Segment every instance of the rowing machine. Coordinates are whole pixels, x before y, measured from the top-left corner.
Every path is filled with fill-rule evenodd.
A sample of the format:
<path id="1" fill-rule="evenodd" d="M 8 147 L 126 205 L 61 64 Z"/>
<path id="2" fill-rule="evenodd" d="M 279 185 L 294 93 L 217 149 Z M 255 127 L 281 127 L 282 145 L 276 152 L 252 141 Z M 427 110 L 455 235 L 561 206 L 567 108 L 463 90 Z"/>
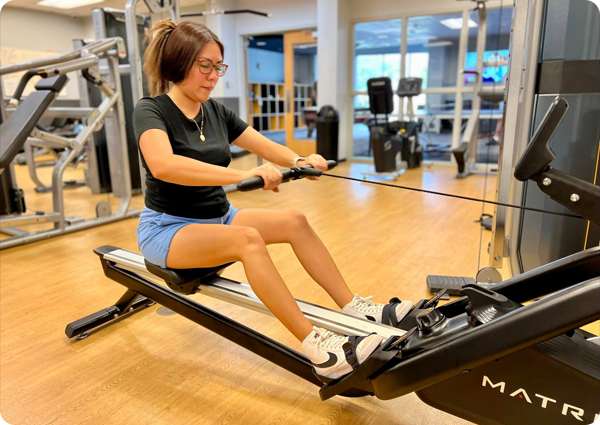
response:
<path id="1" fill-rule="evenodd" d="M 600 409 L 600 348 L 595 337 L 577 328 L 600 319 L 600 246 L 556 261 L 486 289 L 473 285 L 462 288 L 462 298 L 438 308 L 436 299 L 418 303 L 419 311 L 412 315 L 413 325 L 408 332 L 358 318 L 298 300 L 299 307 L 312 323 L 347 335 L 361 335 L 376 331 L 386 339 L 379 348 L 352 373 L 334 381 L 315 376 L 311 362 L 302 354 L 188 298 L 184 294 L 200 293 L 266 313 L 266 309 L 247 285 L 223 278 L 219 274 L 226 265 L 217 268 L 177 270 L 160 268 L 145 261 L 141 255 L 113 247 L 101 247 L 94 251 L 99 255 L 106 276 L 126 287 L 127 291 L 115 305 L 68 325 L 66 331 L 68 337 L 85 336 L 92 330 L 129 315 L 156 302 L 251 351 L 318 386 L 321 399 L 326 400 L 337 395 L 352 397 L 372 395 L 385 400 L 416 392 L 421 399 L 432 406 L 481 425 L 501 424 L 520 425 L 535 423 L 570 424 L 597 419 Z M 285 181 L 320 172 L 300 167 L 283 171 Z M 263 182 L 254 177 L 252 182 L 240 182 L 239 190 L 262 188 Z M 524 306 L 522 302 L 541 298 L 538 302 Z M 154 282 L 161 279 L 168 287 Z"/>

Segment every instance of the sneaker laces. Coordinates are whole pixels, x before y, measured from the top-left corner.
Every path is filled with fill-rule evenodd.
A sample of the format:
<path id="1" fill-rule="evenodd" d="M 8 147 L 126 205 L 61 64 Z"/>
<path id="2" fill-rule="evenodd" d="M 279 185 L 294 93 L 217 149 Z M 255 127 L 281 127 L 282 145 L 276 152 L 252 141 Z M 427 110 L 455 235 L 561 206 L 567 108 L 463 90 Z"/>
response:
<path id="1" fill-rule="evenodd" d="M 351 306 L 357 310 L 364 313 L 380 313 L 383 308 L 383 304 L 377 303 L 372 302 L 374 296 L 364 297 L 366 298 L 361 297 L 357 294 L 355 294 L 355 297 Z"/>
<path id="2" fill-rule="evenodd" d="M 315 328 L 317 331 L 319 336 L 317 337 L 316 346 L 318 348 L 320 347 L 326 350 L 330 349 L 332 350 L 341 349 L 344 344 L 348 342 L 348 338 L 325 329 Z"/>

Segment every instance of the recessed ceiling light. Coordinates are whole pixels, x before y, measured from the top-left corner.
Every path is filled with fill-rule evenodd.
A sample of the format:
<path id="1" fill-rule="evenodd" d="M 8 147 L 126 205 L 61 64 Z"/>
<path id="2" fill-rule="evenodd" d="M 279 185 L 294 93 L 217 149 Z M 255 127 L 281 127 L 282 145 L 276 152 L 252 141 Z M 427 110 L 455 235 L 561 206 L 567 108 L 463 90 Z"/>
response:
<path id="1" fill-rule="evenodd" d="M 424 44 L 424 47 L 435 47 L 450 46 L 454 44 L 450 41 L 440 41 L 436 42 L 428 43 Z"/>
<path id="2" fill-rule="evenodd" d="M 440 21 L 441 24 L 451 29 L 461 29 L 463 25 L 463 21 L 462 18 L 453 18 L 451 19 L 447 19 Z M 470 28 L 474 28 L 478 27 L 477 23 L 469 19 L 468 23 L 468 27 Z"/>
<path id="3" fill-rule="evenodd" d="M 63 9 L 70 9 L 79 7 L 94 4 L 101 3 L 105 0 L 44 0 L 37 3 L 38 5 L 56 8 Z"/>

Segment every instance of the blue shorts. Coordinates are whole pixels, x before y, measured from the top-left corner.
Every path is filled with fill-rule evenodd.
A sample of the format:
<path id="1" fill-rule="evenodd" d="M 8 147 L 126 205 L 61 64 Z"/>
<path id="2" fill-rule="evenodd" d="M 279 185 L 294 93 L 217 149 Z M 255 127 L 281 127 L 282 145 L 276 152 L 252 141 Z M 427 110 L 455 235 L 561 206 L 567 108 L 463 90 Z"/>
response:
<path id="1" fill-rule="evenodd" d="M 152 263 L 161 267 L 166 268 L 166 261 L 172 239 L 179 230 L 190 224 L 219 224 L 230 225 L 234 217 L 239 210 L 234 208 L 230 202 L 229 209 L 225 215 L 221 217 L 210 219 L 197 219 L 180 217 L 154 211 L 144 206 L 140 217 L 140 221 L 137 230 L 138 245 L 141 252 L 145 259 Z"/>

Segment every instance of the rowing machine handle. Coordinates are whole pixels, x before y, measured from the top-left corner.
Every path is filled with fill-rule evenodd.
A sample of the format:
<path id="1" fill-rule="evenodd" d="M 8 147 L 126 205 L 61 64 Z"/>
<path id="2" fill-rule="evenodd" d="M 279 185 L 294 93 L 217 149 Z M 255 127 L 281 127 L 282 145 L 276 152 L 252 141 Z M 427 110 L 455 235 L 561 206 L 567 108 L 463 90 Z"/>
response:
<path id="1" fill-rule="evenodd" d="M 320 176 L 322 172 L 313 168 L 310 164 L 303 166 L 281 170 L 282 176 L 282 183 L 308 176 Z M 265 184 L 261 176 L 256 176 L 240 181 L 237 185 L 237 191 L 245 192 L 263 188 Z M 338 162 L 331 160 L 327 160 L 328 170 L 330 170 L 336 166 Z"/>

